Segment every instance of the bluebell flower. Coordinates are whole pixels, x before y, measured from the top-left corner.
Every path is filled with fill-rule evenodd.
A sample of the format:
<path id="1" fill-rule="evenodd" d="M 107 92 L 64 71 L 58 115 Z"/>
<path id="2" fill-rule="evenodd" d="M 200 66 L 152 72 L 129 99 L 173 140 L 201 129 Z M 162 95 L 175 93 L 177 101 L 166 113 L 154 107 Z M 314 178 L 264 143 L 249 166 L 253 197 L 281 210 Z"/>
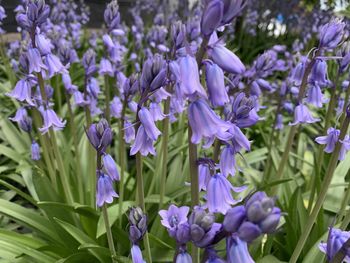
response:
<path id="1" fill-rule="evenodd" d="M 229 233 L 233 233 L 237 232 L 239 228 L 246 218 L 246 210 L 244 206 L 242 205 L 238 206 L 236 206 L 232 208 L 228 209 L 226 213 L 222 224 L 225 231 Z"/>
<path id="2" fill-rule="evenodd" d="M 40 52 L 41 55 L 44 56 L 50 53 L 53 47 L 53 46 L 49 39 L 47 39 L 44 35 L 40 34 L 36 34 L 38 35 L 35 35 L 35 42 L 37 47 Z"/>
<path id="3" fill-rule="evenodd" d="M 275 127 L 275 129 L 280 130 L 282 130 L 284 126 L 283 123 L 283 118 L 282 114 L 278 114 L 277 117 Z"/>
<path id="4" fill-rule="evenodd" d="M 292 71 L 291 77 L 291 81 L 292 79 L 294 85 L 299 86 L 301 85 L 302 79 L 303 78 L 306 67 L 306 59 L 303 58 L 301 62 L 300 61 Z"/>
<path id="5" fill-rule="evenodd" d="M 210 248 L 206 248 L 207 260 L 206 259 L 205 263 L 224 263 L 227 261 L 225 261 L 218 256 L 215 250 L 215 249 L 208 247 Z"/>
<path id="6" fill-rule="evenodd" d="M 231 175 L 234 176 L 236 171 L 235 164 L 236 163 L 235 158 L 235 153 L 234 149 L 230 145 L 226 145 L 222 151 L 220 157 L 220 163 L 219 161 L 220 169 L 221 173 L 225 176 Z"/>
<path id="7" fill-rule="evenodd" d="M 320 119 L 313 118 L 307 106 L 303 104 L 300 104 L 296 106 L 294 112 L 294 121 L 293 123 L 289 123 L 289 125 L 293 126 L 294 125 L 306 123 L 312 123 L 320 121 Z"/>
<path id="8" fill-rule="evenodd" d="M 149 110 L 154 120 L 154 121 L 158 121 L 162 120 L 167 116 L 163 114 L 161 107 L 159 103 L 151 102 L 149 106 Z"/>
<path id="9" fill-rule="evenodd" d="M 47 69 L 47 66 L 43 63 L 39 50 L 36 48 L 29 48 L 27 52 L 27 57 L 29 64 L 29 73 L 35 72 L 39 73 L 40 72 L 44 69 Z"/>
<path id="10" fill-rule="evenodd" d="M 223 121 L 219 117 L 209 106 L 203 99 L 198 99 L 190 104 L 188 111 L 188 117 L 192 130 L 191 143 L 198 144 L 202 138 L 208 139 L 214 137 L 216 137 L 224 141 L 232 138 L 232 134 L 228 132 L 232 127 L 231 123 Z"/>
<path id="11" fill-rule="evenodd" d="M 74 100 L 74 104 L 77 106 L 83 107 L 89 104 L 89 101 L 85 100 L 83 94 L 79 91 L 78 90 L 74 92 L 73 95 Z"/>
<path id="12" fill-rule="evenodd" d="M 82 63 L 84 67 L 86 76 L 90 76 L 92 75 L 97 71 L 96 60 L 96 56 L 95 52 L 91 49 L 88 49 L 84 54 L 82 59 Z"/>
<path id="13" fill-rule="evenodd" d="M 129 231 L 129 238 L 133 244 L 137 244 L 143 237 L 147 231 L 147 217 L 144 213 L 140 207 L 132 207 L 129 209 L 129 213 L 128 218 L 130 226 Z"/>
<path id="14" fill-rule="evenodd" d="M 207 201 L 206 205 L 209 211 L 215 213 L 220 213 L 225 214 L 229 208 L 230 209 L 233 204 L 237 203 L 237 201 L 233 199 L 231 191 L 240 192 L 246 189 L 246 186 L 240 187 L 233 187 L 231 183 L 227 180 L 225 176 L 221 174 L 216 174 L 211 177 L 208 183 L 207 188 L 206 197 Z"/>
<path id="15" fill-rule="evenodd" d="M 153 117 L 150 112 L 146 107 L 143 107 L 139 110 L 138 115 L 138 116 L 143 126 L 148 137 L 154 141 L 157 140 L 158 137 L 161 133 L 154 123 L 154 121 Z"/>
<path id="16" fill-rule="evenodd" d="M 47 54 L 45 57 L 45 63 L 48 70 L 49 76 L 50 78 L 56 74 L 59 73 L 67 73 L 67 71 L 65 67 L 64 67 L 59 59 L 56 55 L 52 54 Z"/>
<path id="17" fill-rule="evenodd" d="M 343 38 L 344 34 L 345 23 L 335 19 L 330 22 L 320 27 L 319 32 L 319 38 L 320 42 L 319 46 L 322 48 L 327 48 L 332 49 L 337 47 Z"/>
<path id="18" fill-rule="evenodd" d="M 204 192 L 207 188 L 208 183 L 211 177 L 211 175 L 210 170 L 208 166 L 203 164 L 199 164 L 198 167 L 199 185 L 199 191 L 204 190 Z"/>
<path id="19" fill-rule="evenodd" d="M 124 123 L 124 127 L 125 131 L 124 138 L 125 142 L 128 143 L 132 142 L 135 138 L 135 130 L 133 125 L 127 120 L 125 120 Z"/>
<path id="20" fill-rule="evenodd" d="M 10 117 L 9 119 L 14 122 L 17 122 L 19 126 L 23 131 L 27 132 L 31 132 L 32 128 L 32 120 L 28 115 L 27 110 L 23 107 L 19 107 L 21 108 L 18 108 L 14 117 Z"/>
<path id="21" fill-rule="evenodd" d="M 323 104 L 324 100 L 324 99 L 320 86 L 315 82 L 309 87 L 307 95 L 307 102 L 319 108 L 321 108 Z"/>
<path id="22" fill-rule="evenodd" d="M 309 79 L 310 82 L 314 82 L 320 85 L 324 86 L 329 84 L 331 82 L 328 80 L 327 65 L 327 64 L 325 60 L 320 59 L 316 59 L 316 60 L 312 68 L 311 73 Z"/>
<path id="23" fill-rule="evenodd" d="M 131 250 L 132 262 L 135 263 L 145 263 L 147 262 L 143 260 L 142 254 L 141 250 L 139 246 L 135 244 L 133 244 Z"/>
<path id="24" fill-rule="evenodd" d="M 142 156 L 147 156 L 149 153 L 153 155 L 156 155 L 155 149 L 153 145 L 154 140 L 153 140 L 150 138 L 148 136 L 143 125 L 140 125 L 140 126 L 137 132 L 135 140 L 130 150 L 130 155 L 134 155 L 138 152 L 140 152 Z"/>
<path id="25" fill-rule="evenodd" d="M 175 263 L 192 263 L 192 260 L 191 255 L 190 255 L 185 251 L 183 252 L 181 252 L 177 255 Z"/>
<path id="26" fill-rule="evenodd" d="M 32 160 L 40 160 L 41 157 L 40 152 L 40 148 L 39 144 L 35 141 L 33 141 L 31 145 L 31 156 Z"/>
<path id="27" fill-rule="evenodd" d="M 40 132 L 43 134 L 45 134 L 51 128 L 53 128 L 55 130 L 60 130 L 64 128 L 66 123 L 66 121 L 64 121 L 60 118 L 58 117 L 56 113 L 53 109 L 49 108 L 44 109 L 42 106 L 40 109 L 39 109 L 42 115 L 43 119 L 43 127 L 39 128 Z"/>
<path id="28" fill-rule="evenodd" d="M 168 231 L 170 236 L 172 237 L 176 237 L 176 234 L 180 225 L 186 224 L 188 221 L 187 217 L 189 212 L 189 207 L 186 206 L 178 207 L 173 204 L 169 206 L 168 210 L 161 210 L 158 212 L 162 219 L 161 218 L 161 223 Z"/>
<path id="29" fill-rule="evenodd" d="M 10 92 L 6 94 L 8 96 L 18 100 L 22 102 L 25 101 L 30 105 L 33 106 L 35 105 L 32 99 L 32 85 L 29 79 L 27 78 L 23 79 L 20 79 L 16 84 L 15 88 Z"/>
<path id="30" fill-rule="evenodd" d="M 115 117 L 116 118 L 120 118 L 123 106 L 121 101 L 119 97 L 115 96 L 110 103 L 110 110 L 111 116 Z"/>
<path id="31" fill-rule="evenodd" d="M 115 191 L 114 192 L 112 179 L 108 176 L 102 173 L 100 173 L 98 177 L 96 195 L 96 203 L 98 207 L 102 207 L 105 203 L 112 203 L 114 197 L 118 197 L 118 195 Z"/>
<path id="32" fill-rule="evenodd" d="M 222 1 L 220 0 L 214 0 L 212 1 L 207 1 L 207 3 L 203 12 L 202 18 L 201 21 L 201 31 L 204 36 L 209 37 L 219 26 L 221 22 L 223 15 L 224 5 Z"/>
<path id="33" fill-rule="evenodd" d="M 334 150 L 335 146 L 339 139 L 340 132 L 341 131 L 332 127 L 330 128 L 328 128 L 326 136 L 320 136 L 315 139 L 316 142 L 323 145 L 324 144 L 326 144 L 326 146 L 324 149 L 324 151 L 328 153 L 332 153 Z"/>
<path id="34" fill-rule="evenodd" d="M 332 260 L 337 253 L 342 249 L 345 242 L 349 239 L 350 239 L 350 232 L 334 228 L 331 227 L 329 230 L 327 242 L 322 242 L 319 244 L 319 248 L 322 252 L 326 254 L 327 258 L 328 261 L 332 261 Z M 345 255 L 345 260 L 348 262 L 350 259 L 350 251 L 349 247 L 345 247 L 343 251 Z"/>
<path id="35" fill-rule="evenodd" d="M 247 242 L 243 241 L 238 237 L 235 235 L 231 235 L 233 236 L 228 237 L 226 241 L 227 258 L 227 262 L 230 263 L 253 263 L 256 261 L 254 261 L 249 253 Z"/>
<path id="36" fill-rule="evenodd" d="M 111 62 L 107 59 L 106 58 L 102 58 L 100 62 L 99 74 L 102 75 L 106 75 L 113 76 L 113 70 Z"/>
<path id="37" fill-rule="evenodd" d="M 188 222 L 190 226 L 190 230 L 191 238 L 192 242 L 198 247 L 202 248 L 206 247 L 211 244 L 215 236 L 221 229 L 221 224 L 215 222 L 215 217 L 212 213 L 207 213 L 203 208 L 199 207 L 195 207 L 189 218 Z"/>
<path id="38" fill-rule="evenodd" d="M 209 99 L 213 106 L 215 107 L 224 106 L 225 103 L 229 102 L 229 98 L 226 89 L 224 81 L 224 74 L 221 68 L 217 65 L 213 63 L 209 60 L 208 59 L 205 63 L 206 67 L 206 81 L 209 95 Z"/>
<path id="39" fill-rule="evenodd" d="M 108 123 L 105 119 L 101 119 L 97 124 L 92 124 L 86 132 L 87 135 L 90 142 L 94 148 L 98 151 L 104 152 L 107 147 L 111 144 L 112 140 L 112 136 L 113 134 L 111 129 Z"/>
<path id="40" fill-rule="evenodd" d="M 115 162 L 111 155 L 107 154 L 104 154 L 102 158 L 104 168 L 107 174 L 109 175 L 111 179 L 115 181 L 119 181 L 120 179 L 120 178 L 116 163 Z"/>

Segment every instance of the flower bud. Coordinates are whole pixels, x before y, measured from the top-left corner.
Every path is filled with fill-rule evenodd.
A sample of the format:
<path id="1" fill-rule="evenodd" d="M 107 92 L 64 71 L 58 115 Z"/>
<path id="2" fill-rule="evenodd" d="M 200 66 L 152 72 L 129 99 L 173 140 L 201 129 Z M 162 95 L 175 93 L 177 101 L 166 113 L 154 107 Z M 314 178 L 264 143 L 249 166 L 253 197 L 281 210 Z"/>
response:
<path id="1" fill-rule="evenodd" d="M 98 124 L 93 124 L 91 125 L 86 133 L 90 142 L 97 151 L 101 151 L 103 152 L 110 144 L 112 140 L 112 131 L 108 123 L 105 119 L 101 119 Z"/>
<path id="2" fill-rule="evenodd" d="M 103 164 L 105 169 L 107 173 L 111 178 L 112 180 L 119 181 L 120 179 L 119 173 L 117 167 L 117 166 L 111 155 L 107 154 L 103 155 Z"/>
<path id="3" fill-rule="evenodd" d="M 224 230 L 230 233 L 232 233 L 237 232 L 237 231 L 242 223 L 246 217 L 246 208 L 245 210 L 244 206 L 237 206 L 228 210 L 224 218 L 223 225 Z"/>
<path id="4" fill-rule="evenodd" d="M 131 207 L 129 211 L 129 215 L 128 217 L 130 225 L 129 233 L 129 237 L 130 239 L 133 243 L 134 244 L 141 240 L 147 230 L 147 217 L 143 212 L 141 208 L 137 207 Z"/>
<path id="5" fill-rule="evenodd" d="M 208 37 L 219 27 L 221 20 L 223 16 L 223 11 L 224 5 L 222 1 L 220 0 L 213 0 L 208 2 L 206 7 L 203 13 L 201 23 L 201 31 L 204 36 Z"/>
<path id="6" fill-rule="evenodd" d="M 262 232 L 261 231 L 259 227 L 259 226 L 248 221 L 245 221 L 240 227 L 238 231 L 238 234 L 239 238 L 247 242 L 251 242 L 252 241 L 261 235 Z"/>
<path id="7" fill-rule="evenodd" d="M 40 147 L 38 143 L 34 141 L 33 140 L 31 147 L 31 156 L 32 160 L 40 160 L 41 156 L 40 155 Z"/>
<path id="8" fill-rule="evenodd" d="M 275 207 L 273 210 L 273 212 L 269 215 L 261 222 L 260 223 L 260 228 L 263 233 L 273 233 L 276 229 L 279 223 L 281 215 L 281 212 L 279 208 Z"/>
<path id="9" fill-rule="evenodd" d="M 332 21 L 324 25 L 320 28 L 319 33 L 320 47 L 332 49 L 332 48 L 336 48 L 341 41 L 343 37 L 344 33 L 345 23 L 340 21 L 341 20 L 332 20 Z"/>

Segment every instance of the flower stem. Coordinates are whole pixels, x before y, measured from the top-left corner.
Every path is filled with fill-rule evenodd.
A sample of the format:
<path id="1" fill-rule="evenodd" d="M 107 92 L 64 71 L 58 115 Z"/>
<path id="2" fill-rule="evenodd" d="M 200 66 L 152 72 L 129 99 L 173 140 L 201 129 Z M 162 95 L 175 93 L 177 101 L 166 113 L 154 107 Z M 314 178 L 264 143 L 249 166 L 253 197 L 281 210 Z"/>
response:
<path id="1" fill-rule="evenodd" d="M 113 238 L 110 226 L 109 225 L 108 213 L 107 209 L 107 205 L 105 203 L 102 208 L 103 217 L 105 225 L 107 238 L 110 252 L 111 252 L 112 262 L 114 263 L 118 262 L 117 259 L 116 252 L 115 250 Z"/>
<path id="2" fill-rule="evenodd" d="M 161 209 L 163 205 L 164 201 L 166 184 L 167 170 L 168 149 L 169 131 L 169 118 L 170 117 L 166 116 L 164 120 L 163 119 L 162 143 L 161 147 L 162 151 L 162 171 L 160 181 L 160 192 L 159 209 Z M 170 98 L 166 98 L 168 99 L 165 101 L 164 110 L 164 114 L 168 115 L 170 110 Z"/>
<path id="3" fill-rule="evenodd" d="M 287 143 L 284 150 L 281 160 L 278 167 L 276 175 L 276 179 L 278 180 L 281 178 L 284 171 L 285 166 L 288 160 L 290 151 L 292 147 L 296 133 L 298 125 L 293 125 L 295 126 L 292 126 L 289 132 Z M 315 59 L 319 54 L 320 50 L 318 50 L 315 54 L 314 56 L 308 64 L 303 75 L 302 81 L 300 87 L 298 95 L 298 102 L 300 103 L 304 97 L 307 85 L 307 83 L 308 77 L 311 72 L 312 68 L 316 61 L 316 59 Z M 272 190 L 272 194 L 275 194 L 277 190 L 277 186 L 275 186 Z"/>
<path id="4" fill-rule="evenodd" d="M 332 154 L 326 173 L 320 192 L 315 205 L 306 224 L 305 228 L 304 228 L 289 262 L 292 263 L 296 263 L 299 257 L 307 239 L 311 231 L 320 210 L 326 197 L 327 191 L 331 182 L 338 160 L 339 155 L 342 145 L 340 141 L 338 141 Z M 342 113 L 347 115 L 343 122 L 342 122 L 340 135 L 338 140 L 343 140 L 347 132 L 349 126 L 350 120 L 350 115 L 345 112 Z"/>
<path id="5" fill-rule="evenodd" d="M 106 75 L 104 76 L 105 92 L 105 96 L 106 100 L 105 105 L 105 116 L 108 123 L 110 124 L 111 119 L 110 112 L 110 96 L 109 79 L 108 75 Z"/>
<path id="6" fill-rule="evenodd" d="M 122 227 L 122 217 L 123 209 L 124 191 L 124 187 L 125 167 L 126 163 L 125 156 L 125 150 L 126 152 L 125 145 L 124 137 L 125 133 L 124 126 L 124 121 L 126 109 L 126 99 L 123 103 L 123 109 L 122 107 L 121 117 L 119 120 L 119 160 L 121 171 L 120 175 L 119 194 L 119 204 L 118 209 L 119 219 L 118 223 L 120 228 Z"/>

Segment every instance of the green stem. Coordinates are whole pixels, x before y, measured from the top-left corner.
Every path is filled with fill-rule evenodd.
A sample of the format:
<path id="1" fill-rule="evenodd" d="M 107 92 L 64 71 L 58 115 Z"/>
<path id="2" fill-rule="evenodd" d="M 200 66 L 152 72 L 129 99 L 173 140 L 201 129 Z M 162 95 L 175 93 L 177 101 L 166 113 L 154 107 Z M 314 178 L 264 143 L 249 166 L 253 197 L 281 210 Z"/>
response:
<path id="1" fill-rule="evenodd" d="M 125 150 L 126 152 L 125 145 L 124 137 L 125 133 L 124 126 L 124 121 L 126 109 L 126 99 L 123 103 L 122 114 L 121 112 L 121 117 L 119 120 L 119 160 L 121 171 L 120 175 L 119 194 L 119 208 L 118 206 L 119 212 L 118 210 L 119 216 L 119 222 L 118 222 L 120 229 L 122 226 L 122 219 L 123 209 L 124 193 L 124 189 L 125 169 L 126 162 L 125 157 Z"/>
<path id="2" fill-rule="evenodd" d="M 80 160 L 80 155 L 79 146 L 77 135 L 77 131 L 74 120 L 74 116 L 69 96 L 67 92 L 65 92 L 65 95 L 67 103 L 69 118 L 71 133 L 73 136 L 73 141 L 75 153 L 76 165 L 76 169 L 79 197 L 79 201 L 84 204 L 84 184 L 82 179 L 83 177 Z"/>
<path id="3" fill-rule="evenodd" d="M 111 124 L 110 107 L 110 96 L 109 79 L 108 75 L 106 75 L 104 76 L 105 92 L 105 96 L 106 100 L 105 104 L 106 106 L 105 111 L 106 119 L 109 124 Z"/>
<path id="4" fill-rule="evenodd" d="M 289 157 L 290 150 L 291 150 L 294 139 L 297 129 L 298 125 L 293 125 L 295 126 L 292 126 L 289 132 L 287 143 L 284 150 L 282 157 L 277 170 L 276 179 L 279 180 L 284 172 L 284 169 Z M 319 54 L 320 50 L 318 50 L 315 54 L 311 61 L 308 64 L 303 75 L 302 81 L 300 87 L 298 95 L 298 102 L 300 103 L 304 97 L 307 84 L 308 77 L 311 72 L 312 68 L 316 61 L 315 59 Z M 273 195 L 277 190 L 277 186 L 275 186 L 272 190 Z"/>
<path id="5" fill-rule="evenodd" d="M 162 139 L 162 143 L 161 147 L 162 151 L 162 171 L 160 181 L 160 193 L 159 208 L 160 210 L 163 206 L 164 201 L 166 184 L 167 170 L 168 149 L 169 131 L 169 118 L 170 117 L 166 116 L 164 120 L 163 121 L 163 129 L 162 133 L 163 133 Z M 168 99 L 165 101 L 164 110 L 164 114 L 168 115 L 170 110 L 170 98 L 166 98 Z"/>
<path id="6" fill-rule="evenodd" d="M 340 138 L 336 145 L 331 157 L 321 189 L 315 205 L 306 224 L 305 228 L 304 228 L 289 262 L 292 263 L 296 263 L 306 242 L 306 241 L 309 236 L 316 219 L 326 197 L 327 191 L 331 182 L 338 160 L 340 150 L 342 145 L 340 141 L 343 140 L 347 132 L 350 121 L 350 116 L 345 112 L 342 114 L 347 114 L 347 116 L 344 120 L 341 126 L 341 132 L 339 138 Z"/>
<path id="7" fill-rule="evenodd" d="M 316 165 L 315 168 L 315 172 L 314 176 L 312 180 L 311 191 L 308 206 L 308 212 L 310 213 L 314 200 L 317 191 L 316 190 L 316 181 L 321 179 L 320 177 L 321 175 L 322 167 L 324 156 L 324 145 L 319 145 L 318 149 L 318 153 L 316 158 L 317 162 L 321 165 Z M 335 85 L 332 87 L 331 92 L 331 97 L 329 102 L 324 125 L 323 133 L 326 134 L 331 122 L 336 105 L 336 97 L 337 99 L 336 93 L 336 89 L 339 78 L 339 71 L 338 73 L 335 81 Z"/>
<path id="8" fill-rule="evenodd" d="M 69 204 L 73 204 L 74 199 L 70 188 L 69 179 L 64 166 L 63 162 L 62 157 L 59 151 L 57 142 L 54 130 L 53 131 L 52 126 L 49 130 L 50 139 L 52 144 L 53 151 L 56 158 L 56 163 L 57 161 L 58 168 L 61 174 L 60 178 L 61 178 L 63 189 L 64 190 L 67 201 Z M 44 85 L 44 81 L 41 73 L 37 74 L 38 79 L 38 83 L 39 85 L 42 98 L 44 101 L 48 101 Z"/>
<path id="9" fill-rule="evenodd" d="M 350 200 L 350 183 L 349 183 L 346 191 L 343 198 L 340 210 L 338 213 L 338 223 L 340 223 L 345 215 L 346 212 L 346 208 Z M 350 171 L 348 171 L 346 178 L 349 175 Z"/>

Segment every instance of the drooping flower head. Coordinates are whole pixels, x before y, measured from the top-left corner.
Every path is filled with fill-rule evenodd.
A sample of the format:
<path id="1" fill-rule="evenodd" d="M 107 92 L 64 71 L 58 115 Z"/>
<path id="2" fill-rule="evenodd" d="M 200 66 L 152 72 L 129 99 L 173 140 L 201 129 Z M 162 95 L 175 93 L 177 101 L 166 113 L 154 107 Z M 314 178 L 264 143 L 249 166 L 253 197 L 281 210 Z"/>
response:
<path id="1" fill-rule="evenodd" d="M 98 207 L 102 207 L 105 203 L 112 203 L 114 197 L 118 197 L 118 195 L 113 188 L 113 182 L 111 178 L 109 176 L 99 172 L 97 183 L 96 196 L 96 203 Z"/>
<path id="2" fill-rule="evenodd" d="M 319 248 L 322 252 L 326 254 L 328 261 L 332 261 L 332 260 L 337 253 L 341 250 L 343 251 L 345 258 L 346 261 L 350 260 L 350 251 L 349 247 L 343 247 L 344 243 L 348 241 L 350 238 L 350 232 L 334 228 L 331 227 L 329 230 L 327 242 L 322 242 L 319 244 Z"/>

